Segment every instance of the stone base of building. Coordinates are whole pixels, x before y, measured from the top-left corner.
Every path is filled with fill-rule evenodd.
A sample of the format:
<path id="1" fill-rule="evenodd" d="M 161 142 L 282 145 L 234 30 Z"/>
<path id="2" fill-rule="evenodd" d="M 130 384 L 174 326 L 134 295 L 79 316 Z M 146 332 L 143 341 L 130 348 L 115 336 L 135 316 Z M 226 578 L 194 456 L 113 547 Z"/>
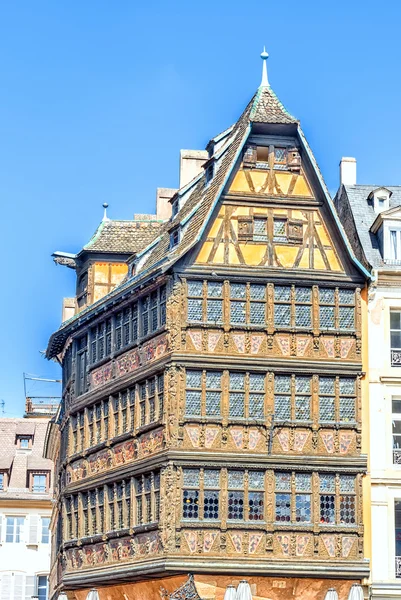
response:
<path id="1" fill-rule="evenodd" d="M 356 580 L 327 579 L 268 577 L 248 577 L 245 572 L 235 576 L 231 575 L 216 575 L 209 574 L 195 575 L 194 578 L 183 575 L 150 579 L 145 581 L 98 587 L 97 588 L 101 600 L 222 600 L 228 585 L 238 585 L 241 579 L 247 579 L 250 584 L 254 600 L 323 600 L 328 589 L 333 586 L 338 592 L 339 600 L 346 600 L 352 583 L 361 583 Z M 67 591 L 69 600 L 86 600 L 90 588 Z"/>

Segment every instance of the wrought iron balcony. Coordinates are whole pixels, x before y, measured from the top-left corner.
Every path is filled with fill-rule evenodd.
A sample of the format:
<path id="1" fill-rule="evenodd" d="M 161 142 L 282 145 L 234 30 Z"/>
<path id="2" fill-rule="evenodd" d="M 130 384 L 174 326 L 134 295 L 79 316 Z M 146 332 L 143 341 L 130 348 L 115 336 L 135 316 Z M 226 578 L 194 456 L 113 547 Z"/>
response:
<path id="1" fill-rule="evenodd" d="M 399 351 L 398 349 L 396 350 L 391 349 L 391 366 L 394 367 L 401 367 L 401 348 Z"/>
<path id="2" fill-rule="evenodd" d="M 400 464 L 401 466 L 401 448 L 394 448 L 393 451 L 393 464 Z"/>
<path id="3" fill-rule="evenodd" d="M 401 578 L 401 556 L 395 556 L 395 577 L 397 578 Z"/>

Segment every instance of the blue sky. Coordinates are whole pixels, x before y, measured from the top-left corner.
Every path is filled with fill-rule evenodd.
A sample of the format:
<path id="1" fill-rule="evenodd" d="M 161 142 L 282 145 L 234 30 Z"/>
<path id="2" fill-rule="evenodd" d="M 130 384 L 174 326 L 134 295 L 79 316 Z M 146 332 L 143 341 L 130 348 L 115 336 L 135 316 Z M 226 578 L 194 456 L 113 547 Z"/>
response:
<path id="1" fill-rule="evenodd" d="M 179 148 L 203 148 L 208 140 L 236 120 L 260 83 L 261 71 L 260 51 L 265 43 L 270 56 L 268 63 L 270 83 L 287 108 L 300 119 L 330 190 L 334 193 L 338 184 L 338 164 L 342 155 L 358 158 L 358 183 L 400 184 L 401 94 L 399 27 L 401 3 L 397 0 L 380 3 L 363 0 L 324 2 L 320 0 L 247 3 L 239 0 L 157 1 L 152 2 L 87 0 L 83 1 L 7 0 L 0 4 L 0 199 L 2 230 L 0 249 L 2 258 L 0 396 L 5 402 L 5 416 L 22 415 L 24 407 L 22 372 L 58 378 L 59 366 L 43 359 L 39 351 L 46 348 L 49 335 L 60 325 L 62 296 L 74 295 L 73 271 L 54 265 L 50 256 L 54 250 L 76 252 L 90 239 L 102 216 L 102 203 L 108 201 L 110 218 L 130 219 L 134 212 L 153 212 L 156 187 L 177 187 Z"/>

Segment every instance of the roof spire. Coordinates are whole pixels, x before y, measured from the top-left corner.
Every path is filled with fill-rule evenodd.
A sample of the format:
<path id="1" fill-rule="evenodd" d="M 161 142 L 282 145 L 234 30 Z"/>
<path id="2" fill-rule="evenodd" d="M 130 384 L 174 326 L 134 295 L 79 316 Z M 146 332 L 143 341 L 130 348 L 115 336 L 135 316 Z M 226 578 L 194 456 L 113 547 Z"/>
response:
<path id="1" fill-rule="evenodd" d="M 109 203 L 103 203 L 104 213 L 102 221 L 106 221 L 110 219 L 107 216 L 107 209 L 109 205 L 107 204 Z"/>
<path id="2" fill-rule="evenodd" d="M 267 66 L 266 62 L 269 55 L 266 51 L 265 46 L 262 53 L 261 52 L 261 57 L 263 61 L 262 76 L 260 87 L 269 87 L 269 84 L 267 72 Z"/>

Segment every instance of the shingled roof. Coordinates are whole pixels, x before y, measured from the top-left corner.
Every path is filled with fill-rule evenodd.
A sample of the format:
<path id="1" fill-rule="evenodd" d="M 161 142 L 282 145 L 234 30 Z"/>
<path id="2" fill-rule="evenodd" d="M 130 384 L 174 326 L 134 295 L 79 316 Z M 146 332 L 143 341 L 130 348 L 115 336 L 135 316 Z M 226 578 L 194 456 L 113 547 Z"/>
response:
<path id="1" fill-rule="evenodd" d="M 379 185 L 342 185 L 335 198 L 335 203 L 351 243 L 357 256 L 368 268 L 372 267 L 377 268 L 385 266 L 386 270 L 398 270 L 400 265 L 385 264 L 381 253 L 378 237 L 370 231 L 370 230 L 377 216 L 372 203 L 368 201 L 369 194 L 382 186 Z M 401 206 L 401 186 L 386 186 L 387 189 L 392 192 L 389 202 L 389 209 Z"/>
<path id="2" fill-rule="evenodd" d="M 108 253 L 112 252 L 119 253 L 138 253 L 151 243 L 157 236 L 163 223 L 155 219 L 125 221 L 123 220 L 103 220 L 89 242 L 84 247 L 81 253 L 85 251 L 102 252 Z"/>
<path id="3" fill-rule="evenodd" d="M 285 128 L 286 134 L 297 137 L 311 163 L 337 226 L 352 260 L 364 276 L 368 275 L 365 269 L 356 259 L 341 224 L 316 162 L 303 134 L 298 121 L 285 108 L 269 85 L 261 85 L 236 123 L 217 137 L 222 140 L 214 154 L 205 164 L 214 164 L 214 173 L 211 180 L 207 180 L 205 169 L 174 196 L 179 200 L 180 209 L 173 219 L 160 225 L 148 246 L 136 251 L 134 275 L 131 279 L 127 279 L 107 295 L 62 325 L 59 331 L 51 336 L 46 357 L 51 358 L 60 351 L 69 334 L 70 327 L 85 314 L 85 318 L 99 310 L 99 306 L 124 293 L 129 286 L 134 286 L 145 277 L 149 276 L 157 270 L 166 271 L 198 243 L 240 157 L 253 125 L 279 125 Z M 179 244 L 170 249 L 170 234 L 177 226 L 180 230 Z M 86 248 L 92 250 L 95 246 L 95 239 Z M 208 147 L 214 147 L 209 141 Z"/>
<path id="4" fill-rule="evenodd" d="M 53 471 L 53 462 L 43 457 L 44 443 L 49 419 L 25 419 L 1 418 L 0 423 L 0 470 L 7 473 L 8 484 L 5 490 L 0 492 L 0 500 L 8 498 L 33 499 L 51 499 L 51 493 L 32 493 L 28 487 L 28 476 L 30 471 Z M 26 450 L 18 448 L 16 442 L 17 436 L 25 436 L 32 436 L 32 447 Z M 52 486 L 52 475 L 50 479 Z"/>

